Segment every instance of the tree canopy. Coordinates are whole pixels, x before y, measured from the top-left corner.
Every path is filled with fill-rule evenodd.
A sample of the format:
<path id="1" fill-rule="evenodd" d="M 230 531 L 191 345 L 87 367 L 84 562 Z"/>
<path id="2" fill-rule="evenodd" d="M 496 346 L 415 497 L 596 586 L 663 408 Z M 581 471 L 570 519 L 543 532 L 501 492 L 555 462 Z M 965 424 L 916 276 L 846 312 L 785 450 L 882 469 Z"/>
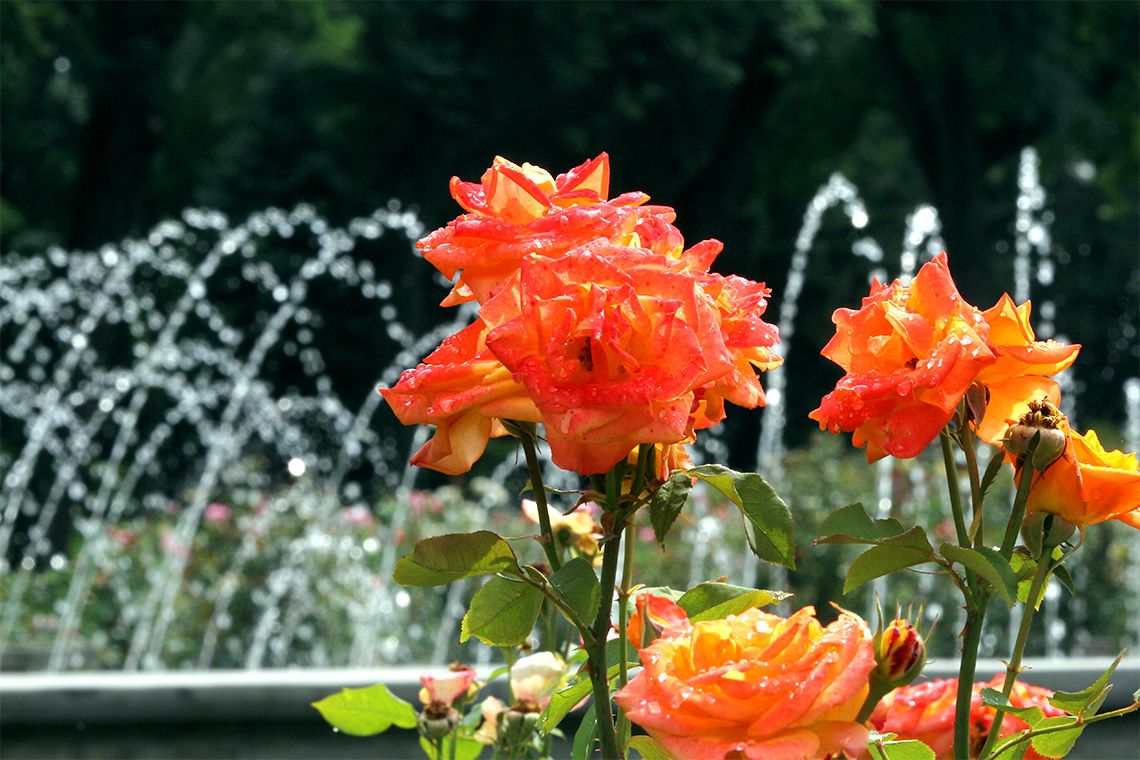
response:
<path id="1" fill-rule="evenodd" d="M 717 269 L 768 282 L 777 305 L 805 205 L 832 172 L 841 171 L 859 187 L 871 218 L 864 231 L 829 220 L 812 256 L 791 358 L 799 374 L 790 417 L 801 419 L 838 375 L 817 353 L 830 334 L 830 309 L 855 303 L 865 291 L 867 261 L 849 255 L 855 237 L 872 234 L 895 262 L 907 215 L 921 202 L 937 206 L 959 286 L 982 308 L 1012 287 L 1012 245 L 1019 151 L 1036 146 L 1052 214 L 1059 277 L 1045 292 L 1056 304 L 1058 329 L 1084 344 L 1081 406 L 1092 419 L 1122 419 L 1121 380 L 1137 373 L 1139 286 L 1137 184 L 1140 168 L 1140 9 L 1135 3 L 883 3 L 834 0 L 758 3 L 429 3 L 265 2 L 254 3 L 8 2 L 0 5 L 0 123 L 4 135 L 0 168 L 0 230 L 5 250 L 33 251 L 54 244 L 86 248 L 139 232 L 188 206 L 210 206 L 236 217 L 266 206 L 310 202 L 338 223 L 396 199 L 415 205 L 429 230 L 458 213 L 446 190 L 451 175 L 476 180 L 495 154 L 561 171 L 605 150 L 612 154 L 615 190 L 641 189 L 678 210 L 679 225 L 691 242 L 715 236 L 727 244 Z M 345 335 L 365 338 L 379 316 L 356 315 Z M 347 384 L 370 383 L 368 368 L 339 378 Z M 428 276 L 399 264 L 406 285 Z M 341 352 L 363 357 L 356 343 Z"/>

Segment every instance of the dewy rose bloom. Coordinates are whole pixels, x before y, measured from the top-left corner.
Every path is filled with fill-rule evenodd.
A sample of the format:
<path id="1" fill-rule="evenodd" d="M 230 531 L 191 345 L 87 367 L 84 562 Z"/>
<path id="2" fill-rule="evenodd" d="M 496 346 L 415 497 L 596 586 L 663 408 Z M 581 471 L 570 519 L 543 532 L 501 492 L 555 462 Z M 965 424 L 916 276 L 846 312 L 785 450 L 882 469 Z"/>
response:
<path id="1" fill-rule="evenodd" d="M 1116 519 L 1140 529 L 1140 465 L 1135 454 L 1105 450 L 1094 430 L 1083 435 L 1071 430 L 1067 419 L 1062 418 L 1058 427 L 1065 435 L 1066 443 L 1063 454 L 1035 477 L 1028 496 L 1027 511 L 1056 514 L 1074 525 L 1083 526 Z"/>
<path id="2" fill-rule="evenodd" d="M 986 343 L 988 328 L 979 310 L 964 301 L 951 278 L 945 253 L 924 265 L 908 287 L 897 280 L 887 287 L 875 281 L 859 310 L 839 309 L 832 315 L 838 331 L 821 353 L 841 366 L 847 373 L 809 416 L 825 430 L 854 432 L 853 445 L 866 448 L 868 462 L 889 455 L 902 458 L 917 456 L 950 420 L 960 400 L 982 369 L 997 359 Z"/>
<path id="3" fill-rule="evenodd" d="M 1029 401 L 1046 398 L 1055 405 L 1060 403 L 1059 384 L 1047 378 L 1064 370 L 1072 364 L 1081 348 L 1079 344 L 1062 344 L 1053 340 L 1037 341 L 1029 321 L 1031 306 L 1028 302 L 1017 307 L 1008 294 L 1003 294 L 996 305 L 981 313 L 988 326 L 988 343 L 995 354 L 995 363 L 981 370 L 977 378 L 987 389 L 986 412 L 977 429 L 978 437 L 990 444 L 999 444 L 1008 423 L 1024 414 Z"/>
<path id="4" fill-rule="evenodd" d="M 469 213 L 420 241 L 425 256 L 449 277 L 459 276 L 449 302 L 476 299 L 481 305 L 476 323 L 449 339 L 420 366 L 404 373 L 394 388 L 380 390 L 404 424 L 436 424 L 435 436 L 413 457 L 413 463 L 451 474 L 464 473 L 482 454 L 490 437 L 507 433 L 503 420 L 543 423 L 556 465 L 585 474 L 603 473 L 643 443 L 670 445 L 691 442 L 695 431 L 721 422 L 726 401 L 751 409 L 765 402 L 757 373 L 781 363 L 771 349 L 778 339 L 777 329 L 761 320 L 769 292 L 762 284 L 707 272 L 722 244 L 709 239 L 686 250 L 670 209 L 640 206 L 647 197 L 635 192 L 608 201 L 608 158 L 603 155 L 555 179 L 539 168 L 498 159 L 478 185 L 453 181 L 453 193 Z"/>
<path id="5" fill-rule="evenodd" d="M 890 455 L 901 458 L 916 457 L 950 420 L 965 393 L 975 381 L 985 387 L 988 400 L 984 418 L 976 422 L 978 437 L 991 444 L 999 443 L 1007 425 L 1031 400 L 1043 397 L 1059 401 L 1058 383 L 1048 379 L 1072 364 L 1081 346 L 1036 340 L 1029 323 L 1030 303 L 1018 306 L 1005 294 L 994 307 L 983 312 L 966 302 L 955 288 L 944 252 L 923 266 L 909 286 L 897 281 L 886 287 L 876 281 L 859 310 L 839 309 L 832 316 L 838 331 L 821 353 L 840 365 L 847 373 L 809 416 L 830 432 L 852 432 L 855 446 L 866 446 L 868 462 Z"/>
<path id="6" fill-rule="evenodd" d="M 451 178 L 452 197 L 468 212 L 423 239 L 417 244 L 426 259 L 450 279 L 461 273 L 445 305 L 474 300 L 484 303 L 512 276 L 525 256 L 536 254 L 553 259 L 574 248 L 601 238 L 620 245 L 635 244 L 640 236 L 666 249 L 681 238 L 671 223 L 675 217 L 671 208 L 643 205 L 650 198 L 642 192 L 630 192 L 608 200 L 610 167 L 608 155 L 604 153 L 555 179 L 546 170 L 528 164 L 518 165 L 498 156 L 478 184 Z"/>
<path id="7" fill-rule="evenodd" d="M 416 368 L 404 371 L 395 387 L 379 390 L 402 424 L 435 424 L 435 434 L 412 458 L 412 463 L 450 474 L 465 473 L 482 454 L 490 437 L 507 434 L 498 419 L 541 421 L 538 412 L 524 390 L 486 347 L 486 326 L 480 319 L 449 338 Z"/>
<path id="8" fill-rule="evenodd" d="M 900 739 L 911 739 L 921 741 L 930 747 L 940 759 L 952 756 L 953 746 L 957 679 L 936 679 L 897 689 L 887 694 L 878 704 L 871 716 L 870 723 L 878 732 L 898 734 Z M 970 744 L 979 748 L 985 737 L 983 726 L 971 719 L 970 732 Z M 972 713 L 981 707 L 981 698 L 976 688 L 972 697 Z"/>
<path id="9" fill-rule="evenodd" d="M 901 688 L 887 694 L 877 706 L 870 719 L 871 726 L 881 733 L 896 733 L 900 740 L 917 740 L 926 744 L 934 751 L 937 758 L 953 758 L 953 743 L 957 679 L 936 679 Z M 986 739 L 994 721 L 995 710 L 984 705 L 981 698 L 981 689 L 990 688 L 1001 691 L 1005 676 L 999 675 L 991 681 L 975 683 L 972 691 L 970 717 L 970 734 L 971 756 L 977 753 Z M 1018 682 L 1010 696 L 1010 703 L 1016 707 L 1041 707 L 1047 717 L 1063 715 L 1062 711 L 1047 704 L 1053 693 L 1047 689 Z M 1005 715 L 1000 737 L 1006 737 L 1027 727 L 1024 722 L 1010 715 Z M 1040 760 L 1041 756 L 1030 749 L 1025 757 Z"/>
<path id="10" fill-rule="evenodd" d="M 691 760 L 722 760 L 727 756 L 771 760 L 817 758 L 831 754 L 858 757 L 866 748 L 867 728 L 854 721 L 868 692 L 868 675 L 874 664 L 870 631 L 862 620 L 846 611 L 828 627 L 821 626 L 810 606 L 785 619 L 755 608 L 727 619 L 679 623 L 676 612 L 667 614 L 658 606 L 657 616 L 671 621 L 657 640 L 639 651 L 644 670 L 614 697 L 627 715 L 675 757 Z"/>
<path id="11" fill-rule="evenodd" d="M 780 361 L 768 348 L 777 339 L 774 327 L 761 334 L 766 345 L 728 347 L 723 329 L 727 316 L 736 317 L 731 295 L 721 296 L 723 278 L 706 273 L 697 278 L 681 260 L 661 256 L 646 249 L 614 246 L 599 242 L 552 260 L 534 255 L 523 260 L 519 273 L 480 313 L 490 328 L 486 345 L 523 385 L 542 415 L 554 462 L 563 468 L 589 474 L 605 472 L 641 443 L 678 443 L 688 439 L 698 421 L 693 412 L 708 401 L 721 410 L 721 397 L 755 406 L 764 400 L 744 378 L 743 365 L 758 389 L 753 366 L 766 369 Z M 757 314 L 762 313 L 766 289 L 753 283 L 762 293 L 746 302 Z M 721 387 L 724 380 L 733 379 L 741 391 Z"/>

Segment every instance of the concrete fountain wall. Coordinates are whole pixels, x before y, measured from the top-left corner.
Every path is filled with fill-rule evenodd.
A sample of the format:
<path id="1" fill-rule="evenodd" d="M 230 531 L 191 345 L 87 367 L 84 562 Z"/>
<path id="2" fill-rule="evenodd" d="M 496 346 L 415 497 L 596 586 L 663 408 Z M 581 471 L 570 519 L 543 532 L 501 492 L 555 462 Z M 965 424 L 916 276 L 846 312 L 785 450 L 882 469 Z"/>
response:
<path id="1" fill-rule="evenodd" d="M 131 674 L 119 673 L 7 674 L 0 682 L 0 739 L 4 758 L 284 758 L 339 757 L 399 758 L 419 756 L 418 742 L 413 732 L 395 730 L 380 737 L 363 739 L 334 734 L 309 704 L 342 688 L 384 682 L 400 697 L 417 705 L 419 667 L 377 669 L 218 671 Z M 1134 715 L 1089 726 L 1070 757 L 1101 760 L 1140 757 L 1140 723 Z M 1025 677 L 1033 683 L 1067 691 L 1081 690 L 1098 678 L 1105 664 L 1101 658 L 1073 658 L 1065 660 L 1037 660 Z M 1140 685 L 1140 659 L 1132 658 L 1117 669 L 1104 710 L 1126 706 Z M 931 678 L 955 676 L 953 662 L 928 665 L 927 673 Z M 979 678 L 987 678 L 1005 667 L 997 660 L 981 660 L 978 668 Z M 575 718 L 564 726 L 571 735 Z M 569 756 L 568 744 L 561 749 Z"/>

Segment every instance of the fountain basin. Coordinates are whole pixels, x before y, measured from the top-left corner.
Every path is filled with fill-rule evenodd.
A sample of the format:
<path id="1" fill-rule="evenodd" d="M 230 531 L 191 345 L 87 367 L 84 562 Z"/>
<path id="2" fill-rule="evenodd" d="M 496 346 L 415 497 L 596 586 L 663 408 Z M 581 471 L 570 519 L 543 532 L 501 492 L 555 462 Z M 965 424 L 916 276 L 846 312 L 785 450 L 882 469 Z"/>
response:
<path id="1" fill-rule="evenodd" d="M 399 697 L 418 705 L 420 666 L 387 668 L 129 673 L 110 672 L 38 673 L 8 673 L 0 683 L 0 720 L 6 756 L 51 758 L 142 757 L 417 757 L 418 743 L 413 731 L 392 730 L 380 737 L 362 739 L 334 734 L 309 704 L 344 687 L 360 687 L 383 681 Z M 1136 714 L 1088 727 L 1071 758 L 1132 757 L 1139 724 Z M 1055 689 L 1077 691 L 1091 684 L 1103 671 L 1105 660 L 1099 657 L 1030 661 L 1029 681 Z M 1140 658 L 1129 658 L 1117 669 L 1104 710 L 1125 706 L 1140 684 Z M 997 660 L 985 659 L 978 662 L 979 678 L 988 678 L 1005 667 Z M 954 677 L 954 663 L 946 662 L 927 666 L 929 677 Z M 573 721 L 564 727 L 572 735 Z"/>

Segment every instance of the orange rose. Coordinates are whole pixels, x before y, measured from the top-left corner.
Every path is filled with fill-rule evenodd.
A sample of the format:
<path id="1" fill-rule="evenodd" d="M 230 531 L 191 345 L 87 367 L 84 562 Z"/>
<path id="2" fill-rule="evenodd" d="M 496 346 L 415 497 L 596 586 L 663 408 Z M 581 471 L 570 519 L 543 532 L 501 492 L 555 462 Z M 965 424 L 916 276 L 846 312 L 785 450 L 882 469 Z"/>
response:
<path id="1" fill-rule="evenodd" d="M 870 718 L 871 726 L 881 733 L 896 733 L 901 740 L 918 740 L 928 745 L 939 758 L 953 758 L 954 727 L 957 679 L 936 679 L 893 690 L 881 700 Z M 981 698 L 981 690 L 989 687 L 1001 691 L 1005 676 L 999 675 L 989 682 L 975 683 L 972 691 L 970 717 L 970 734 L 971 756 L 976 755 L 981 749 L 994 722 L 995 710 L 984 705 Z M 1017 682 L 1010 696 L 1010 703 L 1016 707 L 1040 706 L 1047 717 L 1063 715 L 1062 711 L 1047 704 L 1053 693 L 1047 689 Z M 1011 715 L 1005 715 L 1000 735 L 1004 738 L 1025 728 L 1027 724 Z M 1041 756 L 1030 748 L 1025 757 L 1040 760 Z"/>
<path id="2" fill-rule="evenodd" d="M 738 361 L 746 363 L 753 357 L 741 348 L 730 351 L 722 331 L 724 313 L 714 289 L 724 277 L 692 274 L 684 261 L 659 255 L 645 249 L 614 246 L 602 241 L 553 259 L 533 255 L 522 260 L 519 274 L 480 311 L 489 327 L 487 346 L 525 388 L 542 415 L 553 459 L 559 466 L 586 474 L 605 472 L 641 443 L 679 444 L 691 435 L 697 396 L 718 394 L 718 381 L 741 373 Z M 758 399 L 725 391 L 726 397 L 748 401 Z M 775 329 L 767 333 L 769 344 L 775 340 Z"/>
<path id="3" fill-rule="evenodd" d="M 644 205 L 649 196 L 639 192 L 628 193 L 607 201 L 610 169 L 608 155 L 604 153 L 555 179 L 546 170 L 524 163 L 521 167 L 498 156 L 478 184 L 451 178 L 451 191 L 455 200 L 468 212 L 416 243 L 425 258 L 451 280 L 462 269 L 462 273 L 444 304 L 451 305 L 474 299 L 483 304 L 513 275 L 524 257 L 533 253 L 552 258 L 599 238 L 621 245 L 637 244 L 639 230 L 657 245 L 669 250 L 681 237 L 671 223 L 675 217 L 670 208 Z"/>
<path id="4" fill-rule="evenodd" d="M 995 362 L 981 370 L 977 378 L 988 390 L 986 412 L 977 429 L 978 437 L 990 444 L 999 444 L 1008 424 L 1026 412 L 1028 401 L 1046 398 L 1055 405 L 1060 403 L 1060 390 L 1056 382 L 1046 378 L 1060 372 L 1072 364 L 1080 350 L 1080 344 L 1067 345 L 1050 340 L 1037 342 L 1029 321 L 1031 306 L 1028 302 L 1017 307 L 1008 294 L 1003 294 L 997 305 L 981 313 L 989 326 L 988 343 L 996 358 Z"/>
<path id="5" fill-rule="evenodd" d="M 879 702 L 870 718 L 871 726 L 881 733 L 897 733 L 902 740 L 918 740 L 929 746 L 939 758 L 953 757 L 953 748 L 957 679 L 937 679 L 896 689 L 889 693 Z M 972 698 L 970 736 L 971 746 L 979 750 L 985 739 L 986 726 L 975 719 L 974 715 L 982 706 L 979 690 L 975 688 Z"/>
<path id="6" fill-rule="evenodd" d="M 854 720 L 868 691 L 868 672 L 875 666 L 870 633 L 862 619 L 846 612 L 825 629 L 814 617 L 814 610 L 807 606 L 786 620 L 756 608 L 724 619 L 666 627 L 663 636 L 639 651 L 644 670 L 615 695 L 615 701 L 667 751 L 685 760 L 722 760 L 728 756 L 763 759 L 818 758 L 829 754 L 856 757 L 866 749 L 867 729 Z"/>
<path id="7" fill-rule="evenodd" d="M 1064 711 L 1051 705 L 1048 701 L 1053 697 L 1054 691 L 1045 688 L 1016 681 L 1009 697 L 1010 704 L 1016 708 L 1040 707 L 1045 717 L 1057 717 L 1065 715 Z M 987 736 L 992 728 L 996 712 L 994 708 L 983 705 L 980 701 L 972 705 L 971 720 L 983 725 Z M 1029 727 L 1027 722 L 1006 713 L 999 734 L 1000 740 Z M 1004 674 L 999 674 L 988 682 L 975 684 L 975 693 L 979 694 L 982 689 L 990 688 L 999 691 L 1003 689 L 1005 678 Z M 1025 755 L 1026 760 L 1045 760 L 1045 756 L 1038 753 L 1030 746 Z"/>
<path id="8" fill-rule="evenodd" d="M 1062 418 L 1058 428 L 1066 434 L 1066 445 L 1063 454 L 1036 477 L 1031 487 L 1027 503 L 1027 511 L 1054 513 L 1077 526 L 1085 526 L 1115 518 L 1140 529 L 1140 467 L 1135 454 L 1104 450 L 1094 430 L 1082 435 L 1070 429 L 1067 419 Z"/>
<path id="9" fill-rule="evenodd" d="M 417 367 L 405 371 L 393 388 L 379 390 L 403 424 L 435 424 L 434 437 L 413 456 L 412 463 L 449 474 L 465 473 L 482 454 L 490 437 L 503 435 L 507 432 L 497 420 L 508 419 L 537 422 L 541 420 L 536 409 L 523 389 L 486 347 L 486 325 L 480 319 L 447 339 Z"/>
<path id="10" fill-rule="evenodd" d="M 853 432 L 853 445 L 866 447 L 867 461 L 874 461 L 888 454 L 902 458 L 917 456 L 950 420 L 958 403 L 983 368 L 994 363 L 996 357 L 986 342 L 988 327 L 979 310 L 964 301 L 951 278 L 945 253 L 924 265 L 908 287 L 897 280 L 887 287 L 875 281 L 859 310 L 839 309 L 832 315 L 838 332 L 821 352 L 848 372 L 810 415 L 825 430 Z"/>

